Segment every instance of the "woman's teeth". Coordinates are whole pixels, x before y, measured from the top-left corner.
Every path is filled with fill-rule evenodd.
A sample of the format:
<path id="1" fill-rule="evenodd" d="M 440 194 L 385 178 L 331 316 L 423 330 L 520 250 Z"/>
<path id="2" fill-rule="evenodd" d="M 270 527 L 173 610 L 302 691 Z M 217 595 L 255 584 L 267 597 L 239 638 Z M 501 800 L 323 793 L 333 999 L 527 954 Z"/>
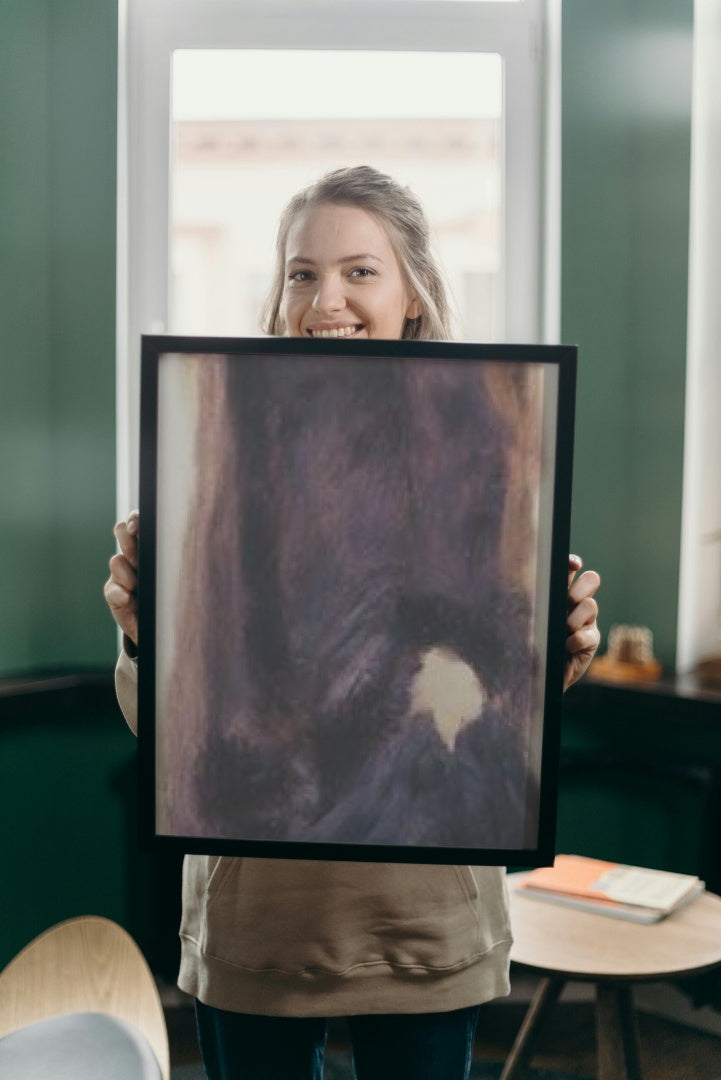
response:
<path id="1" fill-rule="evenodd" d="M 312 329 L 310 331 L 311 336 L 317 338 L 330 338 L 347 337 L 356 333 L 362 327 L 359 325 L 341 327 L 329 329 L 322 329 L 318 330 Z"/>

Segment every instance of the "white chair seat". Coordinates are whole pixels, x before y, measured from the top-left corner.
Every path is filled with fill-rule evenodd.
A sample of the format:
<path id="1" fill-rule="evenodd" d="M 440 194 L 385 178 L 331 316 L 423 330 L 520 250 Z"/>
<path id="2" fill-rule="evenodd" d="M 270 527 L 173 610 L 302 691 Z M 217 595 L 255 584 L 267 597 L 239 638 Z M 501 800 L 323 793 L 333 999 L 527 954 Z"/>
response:
<path id="1" fill-rule="evenodd" d="M 67 1014 L 37 1021 L 0 1038 L 0 1077 L 16 1080 L 161 1080 L 161 1070 L 147 1040 L 135 1027 L 115 1017 L 93 1012 Z"/>

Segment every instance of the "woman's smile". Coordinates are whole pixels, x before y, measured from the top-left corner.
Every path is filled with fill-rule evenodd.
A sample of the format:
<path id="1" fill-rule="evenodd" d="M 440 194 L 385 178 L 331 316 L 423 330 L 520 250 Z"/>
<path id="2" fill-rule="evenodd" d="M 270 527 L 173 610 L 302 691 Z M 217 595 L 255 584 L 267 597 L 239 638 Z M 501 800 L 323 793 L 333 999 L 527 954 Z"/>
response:
<path id="1" fill-rule="evenodd" d="M 306 331 L 311 337 L 329 338 L 348 337 L 355 336 L 364 328 L 363 324 L 355 324 L 346 325 L 315 325 L 307 327 Z"/>

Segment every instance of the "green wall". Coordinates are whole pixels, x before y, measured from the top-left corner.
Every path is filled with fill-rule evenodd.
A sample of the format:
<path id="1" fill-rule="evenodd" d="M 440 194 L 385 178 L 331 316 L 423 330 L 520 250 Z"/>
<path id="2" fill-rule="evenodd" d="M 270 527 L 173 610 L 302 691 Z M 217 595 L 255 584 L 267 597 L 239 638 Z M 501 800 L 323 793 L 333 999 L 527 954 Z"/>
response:
<path id="1" fill-rule="evenodd" d="M 683 447 L 690 145 L 692 0 L 568 0 L 563 6 L 562 341 L 580 345 L 572 544 L 602 576 L 601 630 L 617 622 L 649 625 L 654 632 L 657 657 L 672 669 L 675 657 Z"/>
<path id="2" fill-rule="evenodd" d="M 119 717 L 110 677 L 116 646 L 115 630 L 102 598 L 115 511 L 115 216 L 117 25 L 117 0 L 0 0 L 0 568 L 0 677 L 58 669 L 104 671 L 103 687 L 53 693 L 37 685 L 11 694 L 6 679 L 0 689 L 0 833 L 5 869 L 0 926 L 0 967 L 28 940 L 58 919 L 92 912 L 116 919 L 142 936 L 143 918 L 137 907 L 153 892 L 138 885 L 153 869 L 139 857 L 130 824 L 134 806 L 135 741 Z"/>
<path id="3" fill-rule="evenodd" d="M 0 675 L 61 666 L 80 668 L 111 664 L 116 637 L 102 598 L 102 584 L 113 545 L 114 495 L 115 216 L 117 0 L 0 0 L 0 416 L 0 565 L 4 566 L 0 628 Z"/>

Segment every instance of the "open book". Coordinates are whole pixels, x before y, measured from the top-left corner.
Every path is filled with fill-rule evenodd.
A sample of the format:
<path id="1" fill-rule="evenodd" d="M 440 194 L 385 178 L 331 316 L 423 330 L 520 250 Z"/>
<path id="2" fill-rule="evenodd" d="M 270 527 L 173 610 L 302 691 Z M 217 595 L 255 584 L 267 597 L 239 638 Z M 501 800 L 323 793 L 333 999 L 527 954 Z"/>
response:
<path id="1" fill-rule="evenodd" d="M 531 871 L 518 886 L 519 890 L 528 897 L 623 919 L 648 923 L 657 922 L 704 891 L 705 885 L 697 876 L 661 871 L 573 855 L 557 855 L 553 867 L 544 867 Z"/>

